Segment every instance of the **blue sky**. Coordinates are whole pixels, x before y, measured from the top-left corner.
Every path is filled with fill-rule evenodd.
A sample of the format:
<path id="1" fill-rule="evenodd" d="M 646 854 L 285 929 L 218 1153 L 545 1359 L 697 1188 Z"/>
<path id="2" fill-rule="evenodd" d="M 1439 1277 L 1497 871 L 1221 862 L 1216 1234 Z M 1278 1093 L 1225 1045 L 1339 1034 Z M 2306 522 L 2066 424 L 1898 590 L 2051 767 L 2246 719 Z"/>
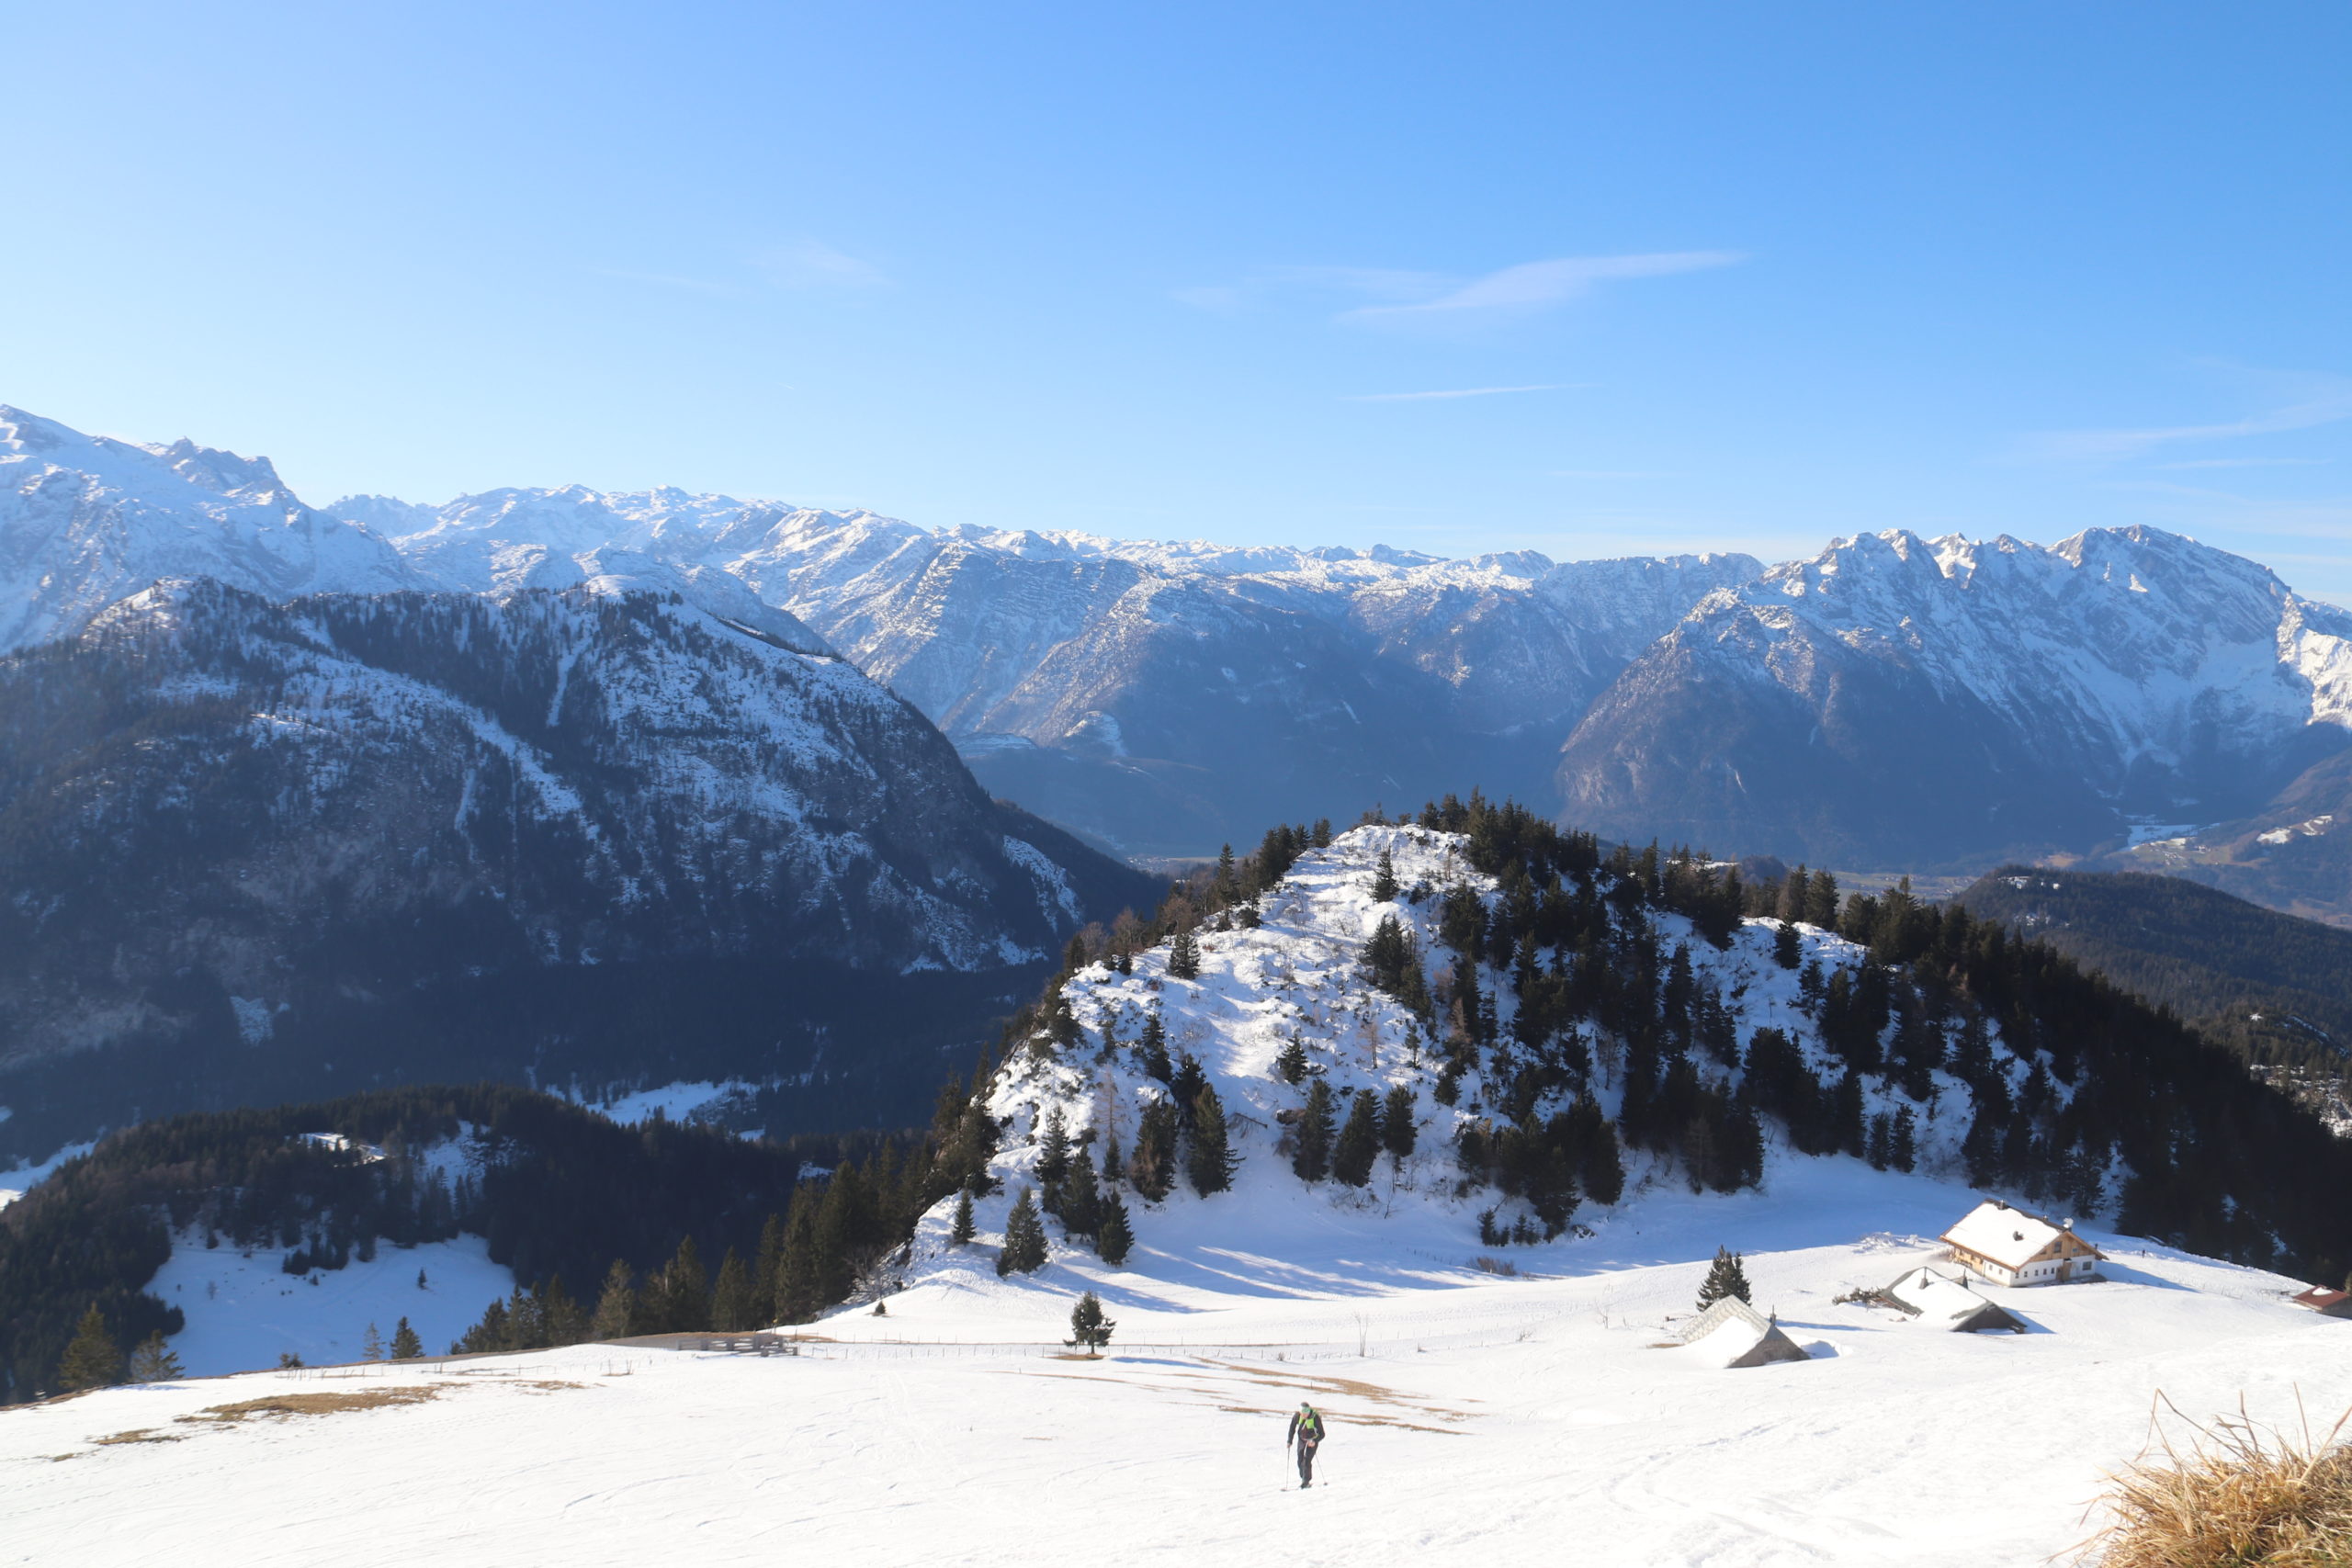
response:
<path id="1" fill-rule="evenodd" d="M 1886 526 L 2054 539 L 2085 525 L 2152 522 L 2257 556 L 2308 590 L 2352 601 L 2352 12 L 2340 6 L 869 6 L 129 5 L 10 7 L 0 398 L 90 430 L 267 453 L 309 499 L 369 490 L 428 501 L 503 484 L 674 485 L 884 511 L 923 523 L 1577 556 L 1719 547 L 1808 555 L 1831 535 Z"/>

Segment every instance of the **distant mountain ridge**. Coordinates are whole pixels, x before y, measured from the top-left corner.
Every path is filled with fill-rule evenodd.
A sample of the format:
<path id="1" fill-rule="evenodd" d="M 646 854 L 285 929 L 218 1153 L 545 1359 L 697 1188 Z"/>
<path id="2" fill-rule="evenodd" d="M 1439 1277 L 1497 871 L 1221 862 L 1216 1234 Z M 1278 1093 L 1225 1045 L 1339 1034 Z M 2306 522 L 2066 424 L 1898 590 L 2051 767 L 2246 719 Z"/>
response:
<path id="1" fill-rule="evenodd" d="M 1470 783 L 1605 834 L 1849 867 L 1980 871 L 1998 861 L 2120 852 L 2145 823 L 2239 824 L 2165 865 L 2323 919 L 2352 919 L 2352 868 L 2328 837 L 2352 803 L 2341 773 L 2352 732 L 2352 615 L 2302 597 L 2260 565 L 2153 528 L 2091 529 L 2052 547 L 1887 532 L 1838 540 L 1814 559 L 1770 567 L 1741 554 L 1558 564 L 1531 551 L 1447 561 L 1408 552 L 1111 540 L 1079 534 L 922 527 L 886 517 L 662 489 L 621 494 L 574 487 L 497 490 L 435 506 L 356 496 L 315 513 L 285 495 L 265 465 L 190 446 L 131 448 L 11 414 L 14 491 L 0 489 L 0 564 L 40 559 L 41 575 L 14 577 L 17 646 L 85 622 L 153 563 L 213 575 L 268 597 L 333 587 L 368 592 L 417 584 L 483 593 L 613 581 L 672 592 L 736 623 L 780 615 L 908 699 L 947 733 L 986 786 L 1126 855 L 1198 857 L 1263 825 L 1408 804 Z M 57 508 L 74 496 L 78 547 L 50 547 Z"/>

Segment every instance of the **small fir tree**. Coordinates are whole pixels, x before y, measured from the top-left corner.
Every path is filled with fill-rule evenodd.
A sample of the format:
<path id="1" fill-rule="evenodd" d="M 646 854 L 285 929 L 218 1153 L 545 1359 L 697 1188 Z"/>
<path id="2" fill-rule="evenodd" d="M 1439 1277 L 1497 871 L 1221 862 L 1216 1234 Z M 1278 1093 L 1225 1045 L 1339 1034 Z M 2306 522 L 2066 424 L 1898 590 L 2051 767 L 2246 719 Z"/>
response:
<path id="1" fill-rule="evenodd" d="M 422 1359 L 424 1353 L 421 1339 L 405 1316 L 401 1316 L 397 1322 L 390 1347 L 390 1356 L 393 1360 Z"/>
<path id="2" fill-rule="evenodd" d="M 1303 1081 L 1308 1072 L 1308 1055 L 1304 1043 L 1295 1037 L 1286 1042 L 1277 1057 L 1275 1065 L 1278 1076 L 1285 1082 L 1295 1086 Z"/>
<path id="3" fill-rule="evenodd" d="M 1230 1189 L 1239 1160 L 1230 1148 L 1226 1115 L 1214 1088 L 1204 1083 L 1194 1103 L 1186 1172 L 1195 1191 L 1204 1197 Z"/>
<path id="4" fill-rule="evenodd" d="M 1144 1067 L 1148 1076 L 1164 1084 L 1171 1081 L 1173 1071 L 1167 1047 L 1164 1023 L 1158 1009 L 1154 1008 L 1147 1015 L 1143 1032 L 1139 1043 Z"/>
<path id="5" fill-rule="evenodd" d="M 1384 850 L 1379 856 L 1374 878 L 1372 886 L 1372 897 L 1376 903 L 1393 902 L 1399 895 L 1400 886 L 1395 873 L 1393 859 L 1389 851 Z"/>
<path id="6" fill-rule="evenodd" d="M 1133 1247 L 1134 1236 L 1123 1199 L 1114 1191 L 1109 1195 L 1102 1206 L 1102 1216 L 1095 1230 L 1095 1249 L 1105 1263 L 1116 1268 L 1122 1265 Z"/>
<path id="7" fill-rule="evenodd" d="M 1799 968 L 1803 959 L 1801 936 L 1794 924 L 1785 919 L 1777 924 L 1774 936 L 1773 957 L 1781 968 L 1793 971 Z"/>
<path id="8" fill-rule="evenodd" d="M 183 1367 L 159 1330 L 150 1334 L 134 1350 L 130 1359 L 129 1381 L 140 1384 L 151 1384 L 175 1381 L 186 1375 Z"/>
<path id="9" fill-rule="evenodd" d="M 1163 1099 L 1148 1105 L 1140 1115 L 1135 1148 L 1129 1159 L 1129 1178 L 1136 1192 L 1149 1201 L 1158 1202 L 1166 1197 L 1174 1182 L 1178 1137 L 1178 1119 L 1172 1103 Z"/>
<path id="10" fill-rule="evenodd" d="M 1070 1142 L 1062 1108 L 1057 1104 L 1047 1113 L 1039 1134 L 1035 1175 L 1047 1196 L 1048 1207 L 1058 1207 L 1054 1201 L 1055 1191 L 1069 1171 Z"/>
<path id="11" fill-rule="evenodd" d="M 1340 1128 L 1332 1157 L 1332 1175 L 1349 1186 L 1363 1187 L 1368 1183 L 1381 1149 L 1378 1100 L 1369 1089 L 1359 1090 L 1353 1098 L 1346 1122 Z"/>
<path id="12" fill-rule="evenodd" d="M 1193 1125 L 1194 1111 L 1199 1096 L 1207 1084 L 1206 1075 L 1196 1058 L 1189 1052 L 1182 1054 L 1170 1080 L 1172 1102 L 1177 1109 L 1181 1126 L 1189 1131 Z"/>
<path id="13" fill-rule="evenodd" d="M 1702 1313 L 1724 1297 L 1736 1297 L 1744 1303 L 1751 1302 L 1750 1288 L 1745 1273 L 1741 1256 L 1720 1247 L 1698 1293 L 1697 1305 Z"/>
<path id="14" fill-rule="evenodd" d="M 1382 1144 L 1398 1166 L 1414 1153 L 1417 1143 L 1417 1104 L 1414 1090 L 1409 1085 L 1398 1084 L 1389 1090 L 1381 1118 Z"/>
<path id="15" fill-rule="evenodd" d="M 1060 1186 L 1055 1209 L 1068 1234 L 1073 1236 L 1092 1235 L 1101 1219 L 1101 1194 L 1091 1151 L 1081 1144 L 1069 1160 L 1069 1168 Z"/>
<path id="16" fill-rule="evenodd" d="M 1319 1077 L 1309 1086 L 1302 1116 L 1295 1131 L 1294 1171 L 1305 1182 L 1321 1181 L 1329 1172 L 1335 1118 L 1329 1085 Z"/>
<path id="17" fill-rule="evenodd" d="M 1091 1359 L 1110 1342 L 1116 1322 L 1104 1316 L 1101 1302 L 1094 1292 L 1087 1291 L 1073 1307 L 1071 1317 L 1072 1336 L 1065 1344 L 1084 1348 Z"/>
<path id="18" fill-rule="evenodd" d="M 1917 1119 L 1909 1105 L 1902 1105 L 1896 1110 L 1890 1140 L 1889 1158 L 1894 1168 L 1905 1172 L 1913 1172 L 1917 1164 Z"/>
<path id="19" fill-rule="evenodd" d="M 959 1191 L 952 1220 L 949 1237 L 951 1246 L 961 1247 L 968 1244 L 974 1237 L 976 1230 L 972 1196 L 967 1189 Z"/>
<path id="20" fill-rule="evenodd" d="M 1042 1218 L 1031 1189 L 1023 1188 L 1008 1217 L 1004 1241 L 996 1266 L 999 1276 L 1034 1272 L 1047 1262 L 1048 1247 Z"/>
<path id="21" fill-rule="evenodd" d="M 707 1276 L 692 1235 L 685 1235 L 662 1276 L 662 1308 L 665 1320 L 662 1332 L 699 1332 L 710 1328 L 711 1302 Z"/>
<path id="22" fill-rule="evenodd" d="M 601 1343 L 628 1337 L 632 1331 L 636 1303 L 634 1274 L 626 1262 L 616 1258 L 609 1268 L 587 1329 L 591 1338 Z"/>
<path id="23" fill-rule="evenodd" d="M 750 1270 L 731 1247 L 725 1254 L 711 1296 L 711 1328 L 721 1333 L 740 1333 L 758 1326 L 757 1318 L 761 1315 L 753 1304 Z"/>
<path id="24" fill-rule="evenodd" d="M 123 1359 L 119 1347 L 108 1332 L 97 1305 L 93 1302 L 78 1323 L 75 1334 L 67 1348 L 58 1368 L 58 1384 L 67 1391 L 114 1385 L 123 1379 Z"/>
<path id="25" fill-rule="evenodd" d="M 377 1324 L 371 1321 L 367 1325 L 362 1345 L 362 1359 L 370 1362 L 380 1361 L 385 1359 L 385 1349 L 383 1338 Z"/>
<path id="26" fill-rule="evenodd" d="M 1168 973 L 1173 978 L 1190 981 L 1197 978 L 1199 969 L 1199 958 L 1196 940 L 1189 930 L 1179 930 L 1171 939 Z"/>

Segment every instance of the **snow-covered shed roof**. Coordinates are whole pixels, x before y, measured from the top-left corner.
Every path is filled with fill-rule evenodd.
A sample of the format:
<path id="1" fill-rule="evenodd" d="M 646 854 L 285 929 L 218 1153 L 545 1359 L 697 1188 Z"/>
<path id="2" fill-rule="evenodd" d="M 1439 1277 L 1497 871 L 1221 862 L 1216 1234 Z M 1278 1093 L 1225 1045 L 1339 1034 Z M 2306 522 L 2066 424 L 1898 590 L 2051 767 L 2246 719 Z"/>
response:
<path id="1" fill-rule="evenodd" d="M 1682 1329 L 1679 1354 L 1704 1366 L 1728 1368 L 1751 1367 L 1775 1361 L 1809 1359 L 1809 1355 L 1772 1322 L 1739 1298 L 1727 1296 L 1717 1301 Z"/>
<path id="2" fill-rule="evenodd" d="M 2293 1303 L 2326 1315 L 2352 1317 L 2352 1294 L 2322 1287 L 2314 1287 L 2291 1297 Z"/>
<path id="3" fill-rule="evenodd" d="M 1914 1311 L 1925 1325 L 1954 1331 L 1997 1328 L 2023 1329 L 2023 1325 L 1997 1304 L 1979 1295 L 1964 1282 L 1923 1266 L 1910 1270 L 1885 1288 L 1884 1294 Z"/>
<path id="4" fill-rule="evenodd" d="M 1957 1223 L 1940 1238 L 1945 1242 L 2014 1270 L 2047 1250 L 2072 1236 L 2071 1228 L 1996 1200 L 1987 1200 Z M 2074 1237 L 2079 1251 L 2103 1257 L 2089 1244 Z"/>

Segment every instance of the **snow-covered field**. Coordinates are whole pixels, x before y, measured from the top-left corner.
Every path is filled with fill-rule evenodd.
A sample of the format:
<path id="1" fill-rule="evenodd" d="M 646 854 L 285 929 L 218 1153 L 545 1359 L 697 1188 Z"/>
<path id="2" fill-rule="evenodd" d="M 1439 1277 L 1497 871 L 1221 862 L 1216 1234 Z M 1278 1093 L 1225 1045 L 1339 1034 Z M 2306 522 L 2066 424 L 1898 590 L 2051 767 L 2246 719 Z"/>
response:
<path id="1" fill-rule="evenodd" d="M 1934 1256 L 1930 1235 L 1970 1201 L 1962 1189 L 1830 1159 L 1779 1166 L 1766 1193 L 1649 1196 L 1587 1239 L 1545 1250 L 1555 1278 L 1501 1279 L 1338 1226 L 1277 1258 L 1166 1237 L 1123 1272 L 1057 1263 L 1035 1278 L 998 1280 L 980 1254 L 891 1299 L 886 1318 L 857 1311 L 826 1321 L 818 1355 L 771 1359 L 593 1347 L 451 1363 L 248 1376 L 119 1390 L 0 1413 L 0 1562 L 293 1564 L 359 1542 L 373 1560 L 445 1564 L 852 1562 L 866 1564 L 1193 1562 L 1222 1552 L 1321 1562 L 1703 1564 L 2031 1564 L 2083 1538 L 2101 1472 L 2139 1450 L 2158 1390 L 2194 1415 L 2246 1405 L 2258 1417 L 2330 1419 L 2352 1395 L 2352 1327 L 2285 1304 L 2288 1280 L 2110 1238 L 2113 1279 L 2094 1285 L 1987 1292 L 2033 1325 L 2029 1335 L 1957 1336 L 1828 1298 Z M 1804 1363 L 1717 1371 L 1658 1345 L 1719 1240 L 1747 1246 L 1755 1296 L 1815 1358 Z M 430 1402 L 224 1421 L 183 1418 L 248 1399 L 433 1388 Z M 1312 1398 L 1332 1424 L 1316 1490 L 1286 1492 L 1284 1416 Z M 1104 1360 L 1071 1359 L 1057 1344 L 1075 1290 L 1099 1285 L 1120 1327 Z"/>
<path id="2" fill-rule="evenodd" d="M 225 1244 L 209 1250 L 198 1237 L 179 1236 L 171 1258 L 146 1289 L 187 1315 L 187 1327 L 169 1343 L 186 1369 L 198 1377 L 273 1366 L 288 1351 L 312 1365 L 359 1359 L 367 1327 L 373 1321 L 388 1344 L 399 1318 L 405 1316 L 427 1350 L 442 1351 L 481 1317 L 487 1303 L 515 1288 L 510 1270 L 490 1260 L 484 1239 L 462 1234 L 450 1240 L 403 1248 L 384 1243 L 373 1261 L 350 1260 L 344 1269 L 295 1276 L 283 1273 L 281 1248 L 243 1253 Z"/>

